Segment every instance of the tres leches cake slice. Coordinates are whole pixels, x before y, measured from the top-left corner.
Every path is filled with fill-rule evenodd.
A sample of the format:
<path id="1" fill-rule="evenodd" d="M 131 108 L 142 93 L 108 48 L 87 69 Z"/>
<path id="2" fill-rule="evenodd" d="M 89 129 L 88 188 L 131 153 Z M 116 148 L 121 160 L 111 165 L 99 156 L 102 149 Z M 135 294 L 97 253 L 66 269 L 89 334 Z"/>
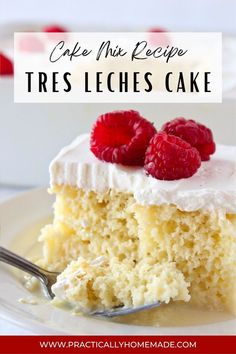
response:
<path id="1" fill-rule="evenodd" d="M 53 289 L 57 299 L 73 303 L 85 311 L 108 309 L 118 306 L 137 306 L 154 302 L 185 301 L 208 308 L 236 312 L 236 147 L 217 145 L 216 152 L 210 159 L 210 155 L 214 153 L 215 147 L 211 131 L 195 121 L 178 118 L 164 125 L 158 134 L 153 125 L 134 111 L 117 111 L 100 116 L 94 126 L 91 134 L 80 135 L 70 146 L 64 148 L 52 162 L 50 167 L 51 187 L 50 192 L 56 194 L 54 222 L 43 229 L 40 238 L 44 245 L 43 265 L 49 269 L 61 272 Z"/>

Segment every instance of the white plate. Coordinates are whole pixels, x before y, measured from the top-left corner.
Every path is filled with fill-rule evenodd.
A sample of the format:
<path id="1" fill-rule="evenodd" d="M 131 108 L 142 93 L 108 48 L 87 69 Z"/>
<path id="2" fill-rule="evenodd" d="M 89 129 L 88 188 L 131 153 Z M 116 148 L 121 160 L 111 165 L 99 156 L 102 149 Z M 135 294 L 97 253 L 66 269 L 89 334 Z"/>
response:
<path id="1" fill-rule="evenodd" d="M 20 278 L 12 270 L 12 268 L 6 265 L 0 264 L 0 281 L 1 285 L 0 298 L 0 314 L 4 319 L 24 328 L 30 329 L 35 334 L 88 334 L 92 335 L 99 334 L 104 335 L 127 334 L 151 334 L 149 335 L 160 334 L 236 334 L 236 319 L 205 325 L 182 327 L 159 327 L 128 325 L 98 319 L 75 316 L 63 310 L 52 307 L 48 302 L 42 302 L 37 305 L 22 304 L 17 301 L 21 298 L 32 296 L 24 287 Z M 0 205 L 0 223 L 1 227 L 0 240 L 1 245 L 7 247 L 16 252 L 22 255 L 26 254 L 35 243 L 36 237 L 43 222 L 51 213 L 51 209 L 53 198 L 48 195 L 45 189 L 38 189 L 27 192 L 5 202 Z"/>

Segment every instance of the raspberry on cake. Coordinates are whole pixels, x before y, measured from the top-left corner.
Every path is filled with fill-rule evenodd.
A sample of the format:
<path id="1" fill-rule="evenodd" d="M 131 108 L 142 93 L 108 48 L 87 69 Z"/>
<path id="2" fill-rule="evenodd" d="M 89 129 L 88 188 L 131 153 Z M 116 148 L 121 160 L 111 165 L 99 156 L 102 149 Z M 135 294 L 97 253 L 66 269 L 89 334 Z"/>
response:
<path id="1" fill-rule="evenodd" d="M 164 180 L 174 180 L 191 177 L 197 170 L 201 164 L 201 158 L 197 149 L 193 147 L 188 143 L 180 138 L 173 135 L 169 135 L 163 131 L 164 132 L 157 133 L 151 140 L 146 152 L 145 156 L 145 160 L 144 167 L 146 172 L 156 178 Z"/>
<path id="2" fill-rule="evenodd" d="M 84 310 L 111 308 L 122 305 L 135 306 L 155 302 L 184 301 L 207 308 L 229 311 L 236 314 L 236 178 L 236 147 L 217 145 L 215 154 L 210 161 L 204 162 L 191 177 L 168 181 L 158 179 L 146 174 L 143 166 L 129 166 L 103 161 L 97 158 L 90 149 L 90 134 L 84 134 L 62 150 L 50 165 L 51 192 L 56 194 L 53 223 L 42 230 L 40 238 L 44 248 L 43 259 L 39 262 L 46 268 L 62 272 L 53 288 L 56 298 L 76 304 Z M 159 149 L 155 140 L 161 138 L 168 142 L 167 154 L 170 148 L 176 161 L 183 159 L 193 162 L 187 169 L 196 168 L 201 161 L 196 149 L 180 139 L 163 132 L 151 141 L 147 152 L 167 159 L 166 149 Z M 115 132 L 111 129 L 110 134 L 115 136 Z M 124 111 L 123 116 L 129 116 Z"/>
<path id="3" fill-rule="evenodd" d="M 180 117 L 168 122 L 163 125 L 162 130 L 169 134 L 171 134 L 179 137 L 186 141 L 198 150 L 201 156 L 202 161 L 206 161 L 210 159 L 210 155 L 212 155 L 215 151 L 215 144 L 213 138 L 212 132 L 209 128 L 202 124 L 198 123 L 191 119 L 187 120 L 182 117 Z"/>
<path id="4" fill-rule="evenodd" d="M 137 111 L 132 110 L 128 111 L 117 111 L 108 113 L 100 116 L 96 122 L 92 130 L 90 144 L 91 150 L 97 158 L 106 162 L 119 163 L 125 165 L 143 165 L 145 153 L 150 140 L 156 132 L 155 126 L 144 118 L 143 119 Z"/>

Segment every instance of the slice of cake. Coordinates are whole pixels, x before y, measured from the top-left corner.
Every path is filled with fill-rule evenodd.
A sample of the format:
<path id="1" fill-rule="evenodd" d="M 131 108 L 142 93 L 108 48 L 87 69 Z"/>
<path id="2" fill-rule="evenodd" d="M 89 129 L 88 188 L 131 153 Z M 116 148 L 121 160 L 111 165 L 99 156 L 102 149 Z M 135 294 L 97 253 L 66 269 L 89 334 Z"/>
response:
<path id="1" fill-rule="evenodd" d="M 217 145 L 216 152 L 209 161 L 199 161 L 195 156 L 201 156 L 203 160 L 208 160 L 213 151 L 209 141 L 204 145 L 202 132 L 197 131 L 198 137 L 194 147 L 185 141 L 167 133 L 149 133 L 149 142 L 143 140 L 146 153 L 136 141 L 134 151 L 130 145 L 121 159 L 131 161 L 137 151 L 141 154 L 147 154 L 139 161 L 140 166 L 133 166 L 104 161 L 112 152 L 106 147 L 103 161 L 95 156 L 92 138 L 87 134 L 81 135 L 70 145 L 62 150 L 52 162 L 50 167 L 51 187 L 50 192 L 56 194 L 56 198 L 53 224 L 45 227 L 40 236 L 44 251 L 41 263 L 50 270 L 56 270 L 62 272 L 53 288 L 56 298 L 74 303 L 86 311 L 123 306 L 136 306 L 155 302 L 190 301 L 194 304 L 218 310 L 225 310 L 236 314 L 236 147 Z M 130 141 L 130 135 L 119 137 L 119 125 L 113 135 L 108 131 L 113 143 L 112 158 L 119 158 L 118 139 L 122 139 L 122 150 Z M 160 176 L 165 177 L 169 180 L 156 179 Z M 196 168 L 193 172 L 193 162 Z M 179 176 L 174 180 L 174 174 Z M 106 143 L 110 139 L 106 136 Z"/>

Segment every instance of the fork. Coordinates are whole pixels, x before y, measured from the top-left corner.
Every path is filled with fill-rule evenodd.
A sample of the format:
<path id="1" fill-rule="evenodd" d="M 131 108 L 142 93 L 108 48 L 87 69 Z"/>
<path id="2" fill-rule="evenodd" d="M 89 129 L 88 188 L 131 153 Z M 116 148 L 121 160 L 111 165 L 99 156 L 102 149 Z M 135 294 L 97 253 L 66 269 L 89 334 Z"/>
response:
<path id="1" fill-rule="evenodd" d="M 38 279 L 43 285 L 44 291 L 49 298 L 52 299 L 56 296 L 54 294 L 52 291 L 52 285 L 56 283 L 57 277 L 60 274 L 57 272 L 52 272 L 44 269 L 34 264 L 22 257 L 8 250 L 3 247 L 0 247 L 0 261 L 1 261 L 24 271 L 30 274 Z M 136 307 L 129 307 L 121 306 L 106 310 L 96 310 L 89 313 L 86 312 L 85 314 L 93 316 L 112 317 L 122 316 L 142 311 L 161 306 L 161 303 L 157 301 L 157 302 Z"/>
<path id="2" fill-rule="evenodd" d="M 13 266 L 26 272 L 37 278 L 43 285 L 44 291 L 47 296 L 48 297 L 52 299 L 55 295 L 53 293 L 51 287 L 56 282 L 57 276 L 60 274 L 56 272 L 51 272 L 44 269 L 36 265 L 22 257 L 8 250 L 3 247 L 0 247 L 0 261 L 1 261 L 8 264 Z"/>

